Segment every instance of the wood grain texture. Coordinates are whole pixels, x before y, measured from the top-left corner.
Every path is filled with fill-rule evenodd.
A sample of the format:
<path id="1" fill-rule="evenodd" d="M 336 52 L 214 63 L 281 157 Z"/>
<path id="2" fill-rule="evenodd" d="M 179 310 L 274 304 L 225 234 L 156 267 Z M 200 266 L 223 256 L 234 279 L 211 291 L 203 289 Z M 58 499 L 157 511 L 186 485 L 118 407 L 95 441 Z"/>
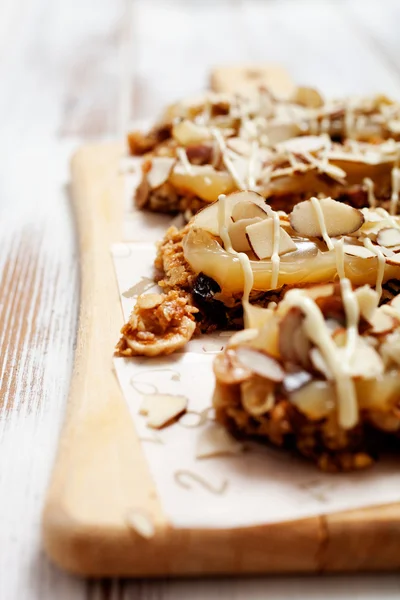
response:
<path id="1" fill-rule="evenodd" d="M 69 157 L 78 143 L 90 136 L 115 136 L 123 133 L 128 119 L 153 116 L 167 101 L 200 90 L 217 55 L 219 63 L 270 61 L 283 63 L 297 81 L 319 85 L 328 93 L 385 91 L 400 98 L 398 20 L 399 0 L 268 0 L 82 0 L 73 3 L 60 0 L 3 0 L 0 4 L 0 117 L 2 134 L 0 188 L 1 289 L 0 311 L 10 288 L 9 275 L 15 267 L 15 261 L 24 231 L 24 255 L 32 249 L 31 266 L 22 265 L 21 288 L 26 274 L 35 292 L 19 304 L 26 314 L 12 315 L 14 325 L 27 322 L 20 334 L 1 331 L 0 362 L 4 370 L 7 361 L 8 382 L 2 393 L 0 419 L 0 599 L 5 600 L 85 600 L 114 599 L 132 600 L 205 598 L 272 599 L 337 598 L 398 599 L 400 587 L 399 576 L 314 578 L 185 581 L 85 582 L 68 576 L 49 565 L 39 549 L 39 527 L 43 496 L 54 456 L 71 372 L 79 296 L 78 255 L 66 189 Z M 10 305 L 4 314 L 7 323 L 14 305 Z M 15 298 L 25 294 L 14 287 Z"/>

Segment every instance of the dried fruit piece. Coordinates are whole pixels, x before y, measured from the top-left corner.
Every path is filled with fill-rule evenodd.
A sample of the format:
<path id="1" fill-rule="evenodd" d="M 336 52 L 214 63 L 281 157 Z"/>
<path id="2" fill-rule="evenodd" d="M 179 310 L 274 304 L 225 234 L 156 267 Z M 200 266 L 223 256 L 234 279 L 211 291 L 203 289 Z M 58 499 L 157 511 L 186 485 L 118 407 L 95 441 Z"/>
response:
<path id="1" fill-rule="evenodd" d="M 400 230 L 395 228 L 382 228 L 378 233 L 377 238 L 377 243 L 381 246 L 385 246 L 383 247 L 390 248 L 396 246 L 400 244 Z"/>
<path id="2" fill-rule="evenodd" d="M 241 364 L 247 369 L 271 381 L 278 382 L 283 381 L 285 373 L 283 369 L 277 360 L 264 352 L 245 346 L 239 346 L 236 351 L 236 355 Z"/>
<path id="3" fill-rule="evenodd" d="M 147 426 L 149 427 L 158 429 L 175 419 L 185 411 L 187 406 L 188 401 L 187 397 L 180 395 L 158 394 L 150 394 L 145 397 L 140 407 L 139 413 L 147 416 Z"/>
<path id="4" fill-rule="evenodd" d="M 218 171 L 210 165 L 192 165 L 189 173 L 183 164 L 177 163 L 171 172 L 169 180 L 174 187 L 185 192 L 193 193 L 195 195 L 208 202 L 214 202 L 220 194 L 226 194 L 232 191 L 236 187 L 233 179 L 229 173 L 224 171 Z"/>
<path id="5" fill-rule="evenodd" d="M 231 223 L 228 228 L 228 232 L 233 249 L 238 252 L 248 252 L 251 248 L 248 241 L 247 237 L 246 228 L 251 225 L 263 221 L 258 217 L 251 218 L 244 218 L 236 222 Z"/>
<path id="6" fill-rule="evenodd" d="M 212 138 L 211 134 L 208 128 L 197 124 L 192 121 L 185 119 L 175 124 L 172 129 L 172 134 L 176 141 L 183 146 L 187 146 L 191 144 L 196 144 L 201 142 Z"/>
<path id="7" fill-rule="evenodd" d="M 174 158 L 168 157 L 159 157 L 155 156 L 151 161 L 151 165 L 150 169 L 147 173 L 147 181 L 151 188 L 157 188 L 167 181 L 169 177 L 173 167 L 176 162 Z"/>
<path id="8" fill-rule="evenodd" d="M 303 413 L 310 419 L 317 420 L 324 417 L 335 408 L 336 400 L 335 390 L 333 384 L 327 381 L 315 380 L 289 394 L 290 401 Z"/>
<path id="9" fill-rule="evenodd" d="M 364 216 L 359 210 L 330 198 L 324 198 L 318 201 L 322 212 L 327 234 L 330 236 L 338 236 L 350 234 L 358 230 L 364 222 Z M 296 205 L 290 215 L 290 223 L 293 229 L 303 236 L 308 237 L 321 237 L 323 232 L 315 209 L 310 199 Z"/>
<path id="10" fill-rule="evenodd" d="M 273 252 L 275 228 L 274 221 L 272 218 L 268 218 L 256 223 L 246 226 L 246 234 L 250 247 L 259 260 L 271 258 Z M 279 247 L 278 254 L 282 255 L 297 249 L 296 245 L 288 233 L 283 228 L 279 226 Z"/>
<path id="11" fill-rule="evenodd" d="M 201 432 L 198 438 L 196 449 L 196 458 L 201 459 L 227 455 L 235 455 L 241 453 L 243 450 L 243 444 L 234 439 L 226 430 L 223 426 L 217 423 L 212 423 L 203 430 Z"/>

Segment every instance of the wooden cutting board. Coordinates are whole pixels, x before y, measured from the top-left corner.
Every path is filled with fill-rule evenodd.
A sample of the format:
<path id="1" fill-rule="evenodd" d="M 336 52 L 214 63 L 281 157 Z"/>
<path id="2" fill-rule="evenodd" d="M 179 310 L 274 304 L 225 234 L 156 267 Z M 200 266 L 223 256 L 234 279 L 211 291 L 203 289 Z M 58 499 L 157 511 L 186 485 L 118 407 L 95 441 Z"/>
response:
<path id="1" fill-rule="evenodd" d="M 183 576 L 207 574 L 235 574 L 369 570 L 386 570 L 400 567 L 400 506 L 392 505 L 262 526 L 227 529 L 176 529 L 168 522 L 153 482 L 129 413 L 112 368 L 112 355 L 122 322 L 122 312 L 109 248 L 112 242 L 121 241 L 123 206 L 123 178 L 118 167 L 124 152 L 123 144 L 109 143 L 82 147 L 73 158 L 71 167 L 73 200 L 80 241 L 81 281 L 81 308 L 74 369 L 65 424 L 44 510 L 43 523 L 44 546 L 51 559 L 61 567 L 77 574 L 99 576 Z M 151 538 L 142 537 L 132 525 L 132 514 L 141 514 L 155 527 Z"/>

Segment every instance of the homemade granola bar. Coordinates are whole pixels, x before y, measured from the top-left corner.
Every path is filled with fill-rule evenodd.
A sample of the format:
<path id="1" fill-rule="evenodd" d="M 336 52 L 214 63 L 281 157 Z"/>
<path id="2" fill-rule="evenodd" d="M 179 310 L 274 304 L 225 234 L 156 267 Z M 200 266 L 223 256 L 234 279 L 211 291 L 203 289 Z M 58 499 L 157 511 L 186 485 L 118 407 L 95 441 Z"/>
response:
<path id="1" fill-rule="evenodd" d="M 400 217 L 392 216 L 382 208 L 357 209 L 329 198 L 320 199 L 314 198 L 297 204 L 290 214 L 273 211 L 256 192 L 244 191 L 221 197 L 218 201 L 198 213 L 184 229 L 171 228 L 159 246 L 156 262 L 159 284 L 165 293 L 140 296 L 129 321 L 122 330 L 123 335 L 117 350 L 124 355 L 148 355 L 167 354 L 183 346 L 198 331 L 206 332 L 217 328 L 226 329 L 243 327 L 243 303 L 262 308 L 281 300 L 289 289 L 337 281 L 339 277 L 347 277 L 356 287 L 368 284 L 376 287 L 380 302 L 385 302 L 399 292 L 400 266 Z"/>
<path id="2" fill-rule="evenodd" d="M 377 204 L 397 213 L 400 173 L 398 163 L 400 152 L 400 105 L 383 96 L 325 102 L 315 89 L 300 87 L 288 99 L 277 99 L 265 87 L 250 96 L 211 93 L 169 107 L 161 120 L 147 133 L 133 132 L 128 135 L 130 154 L 143 156 L 141 182 L 136 191 L 135 202 L 138 207 L 166 213 L 182 212 L 188 221 L 199 209 L 216 200 L 219 195 L 242 189 L 252 189 L 260 193 L 274 209 L 289 212 L 296 203 L 312 196 L 330 196 L 359 208 Z"/>
<path id="3" fill-rule="evenodd" d="M 378 294 L 366 285 L 353 291 L 349 279 L 342 279 L 340 283 L 300 290 L 292 289 L 277 307 L 258 312 L 256 323 L 250 324 L 250 328 L 233 335 L 225 350 L 216 357 L 214 365 L 216 384 L 213 402 L 217 419 L 236 435 L 267 441 L 274 445 L 296 450 L 326 471 L 345 471 L 367 467 L 373 462 L 381 451 L 398 448 L 400 427 L 400 296 L 378 309 Z"/>

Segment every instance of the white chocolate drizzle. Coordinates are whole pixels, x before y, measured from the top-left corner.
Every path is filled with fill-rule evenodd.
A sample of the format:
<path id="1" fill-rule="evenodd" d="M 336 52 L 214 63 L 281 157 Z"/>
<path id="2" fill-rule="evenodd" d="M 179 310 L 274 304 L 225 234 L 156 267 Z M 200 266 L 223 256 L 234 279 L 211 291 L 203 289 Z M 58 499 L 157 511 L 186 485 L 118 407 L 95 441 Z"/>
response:
<path id="1" fill-rule="evenodd" d="M 368 203 L 371 208 L 375 208 L 376 206 L 376 199 L 374 191 L 374 182 L 369 178 L 367 177 L 363 179 L 363 183 L 367 190 Z"/>
<path id="2" fill-rule="evenodd" d="M 363 242 L 365 247 L 376 255 L 378 260 L 378 264 L 376 284 L 376 291 L 380 300 L 382 293 L 382 284 L 383 280 L 386 261 L 385 257 L 381 250 L 371 242 L 370 238 L 365 238 Z"/>
<path id="3" fill-rule="evenodd" d="M 322 209 L 320 203 L 318 199 L 313 196 L 310 200 L 316 214 L 321 231 L 322 238 L 323 238 L 329 250 L 334 250 L 334 245 L 331 239 L 328 234 Z"/>
<path id="4" fill-rule="evenodd" d="M 356 392 L 354 383 L 346 368 L 346 364 L 343 361 L 339 350 L 327 329 L 323 315 L 316 303 L 310 298 L 306 297 L 301 290 L 291 290 L 286 294 L 285 301 L 291 306 L 300 308 L 305 315 L 305 319 L 304 324 L 307 335 L 320 351 L 329 369 L 333 375 L 336 387 L 338 403 L 338 419 L 341 426 L 347 429 L 354 427 L 358 419 L 358 408 Z"/>
<path id="5" fill-rule="evenodd" d="M 179 158 L 186 172 L 190 175 L 193 171 L 192 166 L 187 156 L 186 150 L 182 147 L 178 147 L 176 151 Z"/>
<path id="6" fill-rule="evenodd" d="M 345 278 L 346 277 L 345 273 L 344 260 L 344 239 L 335 242 L 334 247 L 336 259 L 336 267 L 339 277 L 341 280 Z"/>
<path id="7" fill-rule="evenodd" d="M 350 361 L 353 354 L 354 354 L 356 348 L 358 333 L 359 315 L 360 317 L 359 306 L 356 297 L 352 289 L 351 283 L 348 278 L 343 278 L 340 283 L 341 285 L 341 294 L 346 316 L 347 328 L 346 351 L 346 355 L 347 361 Z"/>
<path id="8" fill-rule="evenodd" d="M 245 183 L 242 181 L 233 163 L 228 154 L 226 144 L 224 139 L 219 130 L 215 128 L 211 128 L 211 132 L 217 142 L 222 155 L 222 159 L 225 166 L 235 182 L 239 190 L 244 190 L 246 187 Z"/>

